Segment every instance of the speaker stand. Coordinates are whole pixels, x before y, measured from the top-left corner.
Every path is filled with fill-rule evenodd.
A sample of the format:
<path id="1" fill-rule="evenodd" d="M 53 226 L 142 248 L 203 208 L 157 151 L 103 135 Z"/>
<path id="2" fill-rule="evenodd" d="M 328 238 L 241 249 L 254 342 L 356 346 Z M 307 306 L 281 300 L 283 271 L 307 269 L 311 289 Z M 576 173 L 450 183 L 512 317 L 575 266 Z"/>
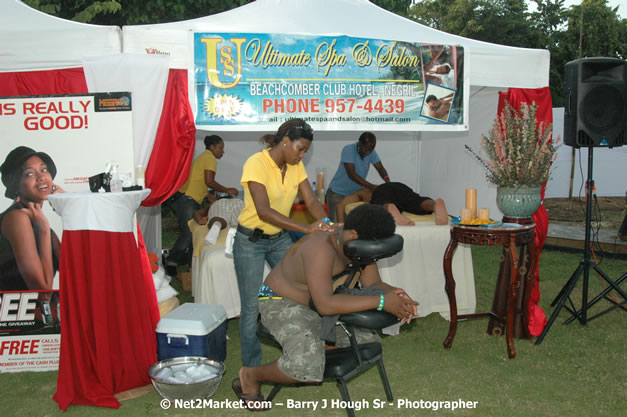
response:
<path id="1" fill-rule="evenodd" d="M 625 303 L 627 300 L 626 294 L 619 286 L 624 280 L 627 274 L 623 274 L 617 282 L 612 281 L 601 269 L 600 267 L 591 261 L 590 237 L 591 233 L 592 203 L 592 191 L 594 187 L 594 182 L 592 177 L 593 169 L 593 146 L 588 146 L 588 175 L 586 183 L 586 206 L 584 252 L 584 257 L 581 261 L 573 274 L 552 302 L 551 306 L 557 305 L 545 327 L 535 343 L 537 346 L 541 343 L 559 314 L 563 307 L 570 312 L 572 316 L 563 323 L 568 324 L 577 318 L 582 325 L 586 325 L 591 320 L 616 308 L 620 308 L 626 312 Z M 588 303 L 588 285 L 590 268 L 594 269 L 607 283 L 609 286 Z M 576 311 L 570 295 L 577 282 L 583 274 L 582 299 L 581 308 Z M 602 297 L 611 302 L 613 306 L 602 312 L 592 317 L 588 317 L 588 309 L 598 302 Z M 617 303 L 607 297 L 607 294 L 612 290 L 616 290 L 622 298 L 623 302 Z M 565 304 L 566 300 L 570 302 L 570 307 Z"/>

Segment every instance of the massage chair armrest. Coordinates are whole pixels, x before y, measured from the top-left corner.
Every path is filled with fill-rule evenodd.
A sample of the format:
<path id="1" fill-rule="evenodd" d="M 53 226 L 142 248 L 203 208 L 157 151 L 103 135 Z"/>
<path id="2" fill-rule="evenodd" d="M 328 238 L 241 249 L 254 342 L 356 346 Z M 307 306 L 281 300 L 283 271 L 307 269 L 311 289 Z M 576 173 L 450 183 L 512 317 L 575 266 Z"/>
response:
<path id="1" fill-rule="evenodd" d="M 340 315 L 338 319 L 340 321 L 353 326 L 370 329 L 381 329 L 398 323 L 397 317 L 385 311 L 367 310 L 368 311 L 357 312 Z"/>

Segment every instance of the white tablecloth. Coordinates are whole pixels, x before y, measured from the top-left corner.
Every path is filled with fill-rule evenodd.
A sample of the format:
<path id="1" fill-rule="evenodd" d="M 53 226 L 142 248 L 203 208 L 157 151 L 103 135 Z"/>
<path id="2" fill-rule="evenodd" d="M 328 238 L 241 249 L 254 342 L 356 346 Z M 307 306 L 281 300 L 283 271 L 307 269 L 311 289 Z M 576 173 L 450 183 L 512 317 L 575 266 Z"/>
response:
<path id="1" fill-rule="evenodd" d="M 49 196 L 48 200 L 52 206 L 63 218 L 63 227 L 64 231 L 73 230 L 96 230 L 112 232 L 135 232 L 136 222 L 133 216 L 140 204 L 150 193 L 150 189 L 143 190 L 111 193 L 96 193 L 88 192 L 66 193 L 58 193 Z"/>
<path id="2" fill-rule="evenodd" d="M 443 257 L 450 238 L 450 230 L 448 226 L 438 226 L 426 223 L 418 223 L 414 226 L 398 226 L 396 232 L 404 237 L 404 249 L 393 257 L 378 261 L 381 279 L 391 285 L 403 288 L 411 297 L 419 302 L 419 318 L 437 311 L 448 320 L 449 314 L 449 303 L 444 289 L 445 283 L 443 268 Z M 194 253 L 192 260 L 192 293 L 196 303 L 220 304 L 224 306 L 229 318 L 238 316 L 240 311 L 239 294 L 232 257 L 225 256 L 224 245 L 227 229 L 223 229 L 216 245 L 206 246 L 203 241 L 208 227 L 189 222 L 193 233 Z M 470 247 L 460 244 L 454 254 L 452 267 L 456 283 L 456 294 L 459 315 L 474 312 L 476 303 L 473 268 Z M 264 276 L 270 271 L 267 265 Z"/>
<path id="3" fill-rule="evenodd" d="M 449 319 L 449 304 L 445 289 L 445 280 L 443 268 L 443 257 L 450 238 L 450 226 L 438 226 L 426 223 L 418 223 L 414 226 L 397 226 L 396 233 L 402 235 L 404 239 L 404 246 L 402 251 L 395 256 L 378 261 L 380 275 L 383 281 L 391 285 L 403 288 L 412 298 L 420 303 L 418 308 L 419 317 L 424 317 L 434 312 L 439 312 L 444 318 Z M 473 267 L 470 247 L 461 243 L 457 248 L 453 257 L 452 268 L 456 284 L 456 299 L 459 314 L 466 314 L 475 312 L 476 302 Z"/>

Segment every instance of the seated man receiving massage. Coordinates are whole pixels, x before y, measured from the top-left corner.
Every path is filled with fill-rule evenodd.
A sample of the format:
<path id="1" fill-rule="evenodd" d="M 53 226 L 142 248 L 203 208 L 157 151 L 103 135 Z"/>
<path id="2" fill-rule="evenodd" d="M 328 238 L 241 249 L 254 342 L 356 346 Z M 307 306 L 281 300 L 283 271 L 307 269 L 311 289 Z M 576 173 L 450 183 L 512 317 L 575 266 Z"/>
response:
<path id="1" fill-rule="evenodd" d="M 232 387 L 237 396 L 251 409 L 256 401 L 264 401 L 259 387 L 262 382 L 287 384 L 301 382 L 318 382 L 322 380 L 325 366 L 325 341 L 321 339 L 324 319 L 319 315 L 329 316 L 375 309 L 384 310 L 396 316 L 401 323 L 408 322 L 417 314 L 417 303 L 408 296 L 403 289 L 393 287 L 381 281 L 376 263 L 368 264 L 361 273 L 360 280 L 364 293 L 378 295 L 358 295 L 333 292 L 332 277 L 345 270 L 350 261 L 343 253 L 344 243 L 355 239 L 366 240 L 387 238 L 394 234 L 395 224 L 391 215 L 380 206 L 365 204 L 352 211 L 346 218 L 343 229 L 338 227 L 331 233 L 314 232 L 297 241 L 266 278 L 260 292 L 260 305 L 261 321 L 283 348 L 283 355 L 277 360 L 258 367 L 244 367 L 240 369 L 239 378 L 233 380 Z M 364 329 L 354 329 L 359 344 L 375 341 L 379 337 Z M 337 347 L 349 346 L 348 339 L 342 331 L 334 333 Z M 317 311 L 309 307 L 312 302 Z"/>
<path id="2" fill-rule="evenodd" d="M 336 215 L 339 223 L 344 220 L 346 206 L 352 203 L 356 203 L 362 201 L 383 206 L 391 214 L 398 225 L 415 225 L 415 222 L 402 214 L 403 211 L 418 215 L 423 215 L 435 213 L 435 221 L 436 225 L 447 225 L 449 219 L 446 207 L 444 201 L 441 199 L 434 200 L 428 197 L 424 197 L 414 192 L 411 188 L 404 184 L 397 182 L 390 182 L 379 185 L 372 191 L 365 188 L 358 191 L 346 197 L 340 201 L 336 207 Z"/>

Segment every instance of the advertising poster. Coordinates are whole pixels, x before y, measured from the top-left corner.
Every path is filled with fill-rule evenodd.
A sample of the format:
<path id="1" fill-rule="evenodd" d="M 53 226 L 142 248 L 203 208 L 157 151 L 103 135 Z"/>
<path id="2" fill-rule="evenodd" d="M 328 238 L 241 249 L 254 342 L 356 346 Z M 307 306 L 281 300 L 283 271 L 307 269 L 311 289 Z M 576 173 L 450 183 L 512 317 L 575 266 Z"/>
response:
<path id="1" fill-rule="evenodd" d="M 0 97 L 0 161 L 2 165 L 0 194 L 0 372 L 44 371 L 57 369 L 61 328 L 58 265 L 63 229 L 62 221 L 46 200 L 49 194 L 55 192 L 90 192 L 89 177 L 104 172 L 107 164 L 118 164 L 120 174 L 132 180 L 133 164 L 132 107 L 130 92 L 58 96 Z M 17 210 L 28 213 L 30 222 L 5 221 Z M 52 258 L 44 256 L 46 243 L 51 250 Z M 48 270 L 57 271 L 51 279 Z"/>
<path id="2" fill-rule="evenodd" d="M 194 57 L 190 96 L 196 116 L 196 125 L 203 127 L 225 126 L 234 130 L 269 129 L 293 118 L 301 118 L 311 123 L 315 128 L 327 130 L 467 130 L 468 84 L 464 78 L 464 47 L 453 45 L 439 45 L 344 36 L 319 36 L 235 33 L 193 33 Z"/>
<path id="3" fill-rule="evenodd" d="M 22 292 L 0 292 L 0 372 L 43 371 L 57 370 L 60 351 L 60 314 L 59 291 L 24 291 Z"/>

